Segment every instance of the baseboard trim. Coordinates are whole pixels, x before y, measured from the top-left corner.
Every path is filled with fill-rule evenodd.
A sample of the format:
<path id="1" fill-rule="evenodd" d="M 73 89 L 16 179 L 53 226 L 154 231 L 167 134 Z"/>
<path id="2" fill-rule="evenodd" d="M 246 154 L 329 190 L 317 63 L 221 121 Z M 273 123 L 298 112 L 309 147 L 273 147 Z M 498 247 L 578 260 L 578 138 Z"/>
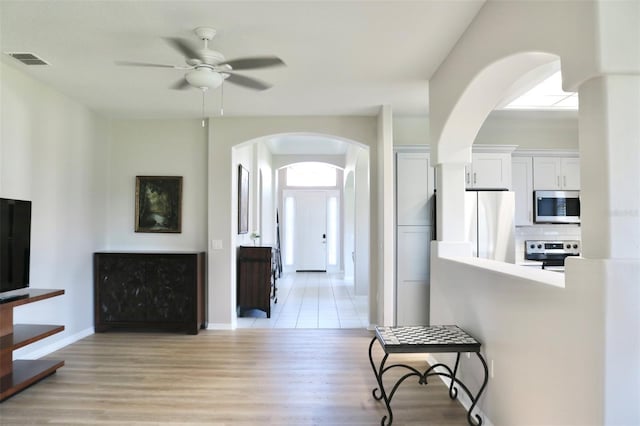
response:
<path id="1" fill-rule="evenodd" d="M 13 354 L 13 359 L 37 359 L 50 354 L 65 347 L 82 339 L 95 333 L 94 327 L 90 327 L 86 329 L 74 334 L 65 337 L 35 350 L 28 350 L 28 347 L 16 350 Z"/>
<path id="2" fill-rule="evenodd" d="M 479 415 L 482 419 L 482 426 L 495 426 L 488 417 L 479 407 L 479 405 L 475 406 L 473 415 Z M 458 392 L 457 400 L 459 401 L 464 408 L 468 411 L 471 406 L 471 401 L 465 392 Z M 430 365 L 434 365 L 440 363 L 432 354 L 427 354 L 427 361 Z M 443 382 L 448 388 L 452 380 L 444 376 L 438 376 Z M 447 372 L 444 369 L 436 368 L 435 371 L 442 372 Z"/>
<path id="3" fill-rule="evenodd" d="M 205 328 L 208 330 L 232 330 L 236 328 L 232 325 L 233 324 L 228 323 L 208 323 L 207 327 Z"/>

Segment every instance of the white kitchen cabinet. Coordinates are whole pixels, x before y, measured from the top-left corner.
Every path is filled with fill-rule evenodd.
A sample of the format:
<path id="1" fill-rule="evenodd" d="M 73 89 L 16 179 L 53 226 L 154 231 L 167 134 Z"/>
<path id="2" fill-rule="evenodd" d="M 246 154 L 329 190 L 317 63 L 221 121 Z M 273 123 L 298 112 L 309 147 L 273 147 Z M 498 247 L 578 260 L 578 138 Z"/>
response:
<path id="1" fill-rule="evenodd" d="M 508 153 L 472 153 L 472 163 L 465 168 L 465 181 L 467 189 L 511 189 L 511 155 Z"/>
<path id="2" fill-rule="evenodd" d="M 432 237 L 432 226 L 397 226 L 397 274 L 396 297 L 396 322 L 397 326 L 410 325 L 429 325 L 430 269 L 430 248 Z"/>
<path id="3" fill-rule="evenodd" d="M 528 156 L 524 157 L 512 157 L 512 190 L 515 194 L 515 216 L 514 220 L 515 226 L 524 226 L 533 225 L 533 157 Z"/>
<path id="4" fill-rule="evenodd" d="M 575 157 L 533 157 L 533 190 L 580 190 L 580 159 Z"/>
<path id="5" fill-rule="evenodd" d="M 412 152 L 397 152 L 396 157 L 396 302 L 395 312 L 397 325 L 429 325 L 429 282 L 430 248 L 433 226 L 433 197 L 435 186 L 435 173 L 430 161 L 430 154 L 426 152 Z"/>
<path id="6" fill-rule="evenodd" d="M 563 189 L 570 190 L 580 190 L 580 158 L 562 158 L 562 164 L 561 168 L 563 172 Z"/>
<path id="7" fill-rule="evenodd" d="M 396 162 L 396 222 L 397 226 L 420 225 L 432 225 L 432 218 L 434 183 L 435 172 L 430 163 L 430 153 L 413 153 L 397 153 Z"/>

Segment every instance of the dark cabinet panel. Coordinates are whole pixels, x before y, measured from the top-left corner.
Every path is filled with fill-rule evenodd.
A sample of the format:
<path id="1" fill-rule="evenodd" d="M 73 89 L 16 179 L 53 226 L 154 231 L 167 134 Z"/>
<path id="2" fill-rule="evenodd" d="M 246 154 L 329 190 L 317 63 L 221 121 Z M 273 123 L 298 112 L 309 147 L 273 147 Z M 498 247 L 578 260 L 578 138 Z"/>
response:
<path id="1" fill-rule="evenodd" d="M 237 304 L 240 309 L 259 309 L 265 312 L 270 319 L 271 295 L 271 280 L 274 275 L 272 272 L 272 247 L 242 246 L 239 249 L 237 259 L 238 264 L 237 275 Z"/>
<path id="2" fill-rule="evenodd" d="M 95 327 L 97 332 L 105 331 L 111 327 L 149 329 L 184 330 L 191 334 L 197 334 L 199 328 L 205 327 L 204 312 L 205 253 L 95 253 L 94 258 L 95 300 Z"/>

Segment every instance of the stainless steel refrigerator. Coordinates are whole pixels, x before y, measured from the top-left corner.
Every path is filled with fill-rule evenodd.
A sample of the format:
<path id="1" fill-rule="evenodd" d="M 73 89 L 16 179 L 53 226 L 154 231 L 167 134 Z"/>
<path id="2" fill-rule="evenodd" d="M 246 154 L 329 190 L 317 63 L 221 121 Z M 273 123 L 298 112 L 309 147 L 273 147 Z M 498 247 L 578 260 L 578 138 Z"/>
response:
<path id="1" fill-rule="evenodd" d="M 515 263 L 515 227 L 514 223 L 515 205 L 515 194 L 510 191 L 467 191 L 465 195 L 465 233 L 467 240 L 472 242 L 473 256 L 511 263 Z"/>

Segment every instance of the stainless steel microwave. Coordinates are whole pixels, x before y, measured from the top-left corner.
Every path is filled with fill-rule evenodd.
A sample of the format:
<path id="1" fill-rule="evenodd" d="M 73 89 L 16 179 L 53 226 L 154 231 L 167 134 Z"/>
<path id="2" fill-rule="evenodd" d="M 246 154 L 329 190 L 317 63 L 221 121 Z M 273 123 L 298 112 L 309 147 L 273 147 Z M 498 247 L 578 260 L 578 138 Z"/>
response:
<path id="1" fill-rule="evenodd" d="M 580 204 L 579 191 L 534 191 L 534 223 L 580 224 Z"/>

